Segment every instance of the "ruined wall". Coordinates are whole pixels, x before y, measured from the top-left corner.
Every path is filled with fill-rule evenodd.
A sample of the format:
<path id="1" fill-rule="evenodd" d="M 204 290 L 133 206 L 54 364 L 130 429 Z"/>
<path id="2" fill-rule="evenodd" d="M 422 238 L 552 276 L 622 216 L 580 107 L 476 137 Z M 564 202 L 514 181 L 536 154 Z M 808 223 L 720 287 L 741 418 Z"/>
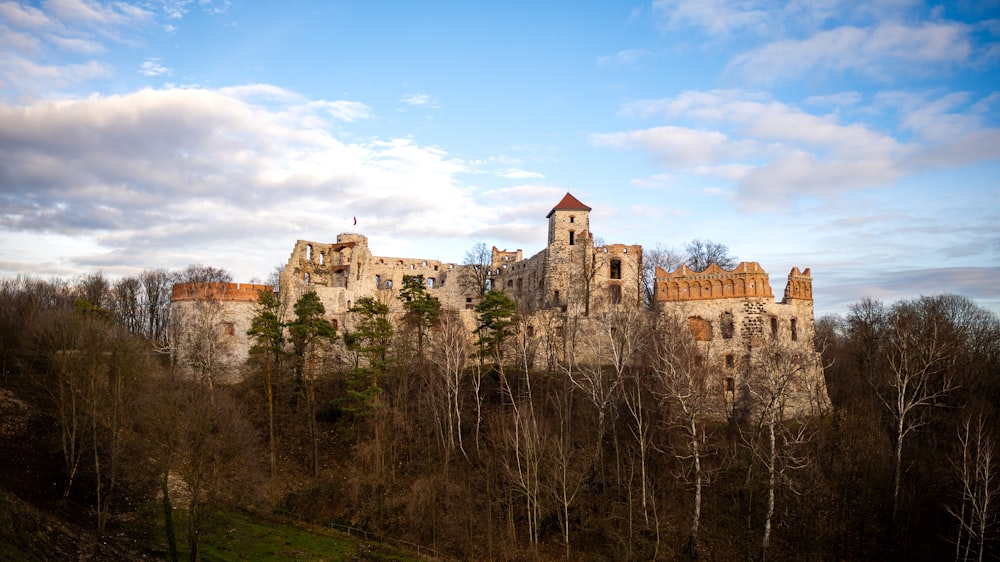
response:
<path id="1" fill-rule="evenodd" d="M 247 335 L 255 315 L 260 291 L 273 290 L 270 285 L 223 283 L 181 283 L 173 285 L 171 301 L 171 351 L 173 363 L 182 375 L 199 378 L 211 378 L 206 382 L 222 384 L 238 382 L 243 378 L 243 367 L 249 355 L 251 340 Z"/>
<path id="2" fill-rule="evenodd" d="M 714 265 L 699 273 L 683 266 L 673 273 L 657 269 L 654 293 L 659 313 L 679 318 L 697 340 L 703 365 L 711 375 L 710 384 L 730 400 L 730 408 L 748 404 L 747 390 L 765 362 L 780 357 L 796 366 L 796 387 L 787 404 L 789 414 L 812 413 L 828 404 L 819 357 L 813 346 L 814 327 L 811 271 L 792 268 L 781 301 L 776 303 L 767 272 L 756 262 L 743 262 L 731 271 Z M 532 361 L 545 361 L 544 366 L 554 368 L 569 357 L 581 363 L 600 363 L 607 348 L 608 326 L 645 322 L 642 298 L 642 246 L 621 244 L 596 244 L 590 231 L 589 208 L 568 193 L 548 214 L 548 246 L 525 260 L 521 250 L 492 249 L 489 279 L 491 287 L 505 291 L 518 302 L 525 342 L 530 342 Z M 461 281 L 465 266 L 428 259 L 378 256 L 371 253 L 366 236 L 343 232 L 333 244 L 298 239 L 278 280 L 283 321 L 294 319 L 294 303 L 308 291 L 316 291 L 338 333 L 351 328 L 356 320 L 348 310 L 361 298 L 372 297 L 388 304 L 395 319 L 404 312 L 397 298 L 404 276 L 423 275 L 430 295 L 439 299 L 445 309 L 456 310 L 471 333 L 477 323 L 473 309 L 480 297 L 465 290 Z M 176 285 L 172 310 L 189 325 L 178 332 L 177 358 L 195 372 L 199 363 L 190 358 L 202 354 L 213 361 L 224 359 L 237 369 L 245 362 L 250 344 L 246 334 L 253 316 L 260 285 L 215 284 L 204 287 Z"/>
<path id="3" fill-rule="evenodd" d="M 732 270 L 725 270 L 713 264 L 703 272 L 695 272 L 683 266 L 673 273 L 657 270 L 655 290 L 657 304 L 662 313 L 686 321 L 702 352 L 706 367 L 719 379 L 713 383 L 717 388 L 732 388 L 732 400 L 739 402 L 739 389 L 746 389 L 755 368 L 763 368 L 762 361 L 774 361 L 776 357 L 794 361 L 798 371 L 786 408 L 790 414 L 814 413 L 829 406 L 820 357 L 814 346 L 814 322 L 810 272 L 793 268 L 789 275 L 784 300 L 775 302 L 767 274 L 757 262 L 743 262 Z"/>

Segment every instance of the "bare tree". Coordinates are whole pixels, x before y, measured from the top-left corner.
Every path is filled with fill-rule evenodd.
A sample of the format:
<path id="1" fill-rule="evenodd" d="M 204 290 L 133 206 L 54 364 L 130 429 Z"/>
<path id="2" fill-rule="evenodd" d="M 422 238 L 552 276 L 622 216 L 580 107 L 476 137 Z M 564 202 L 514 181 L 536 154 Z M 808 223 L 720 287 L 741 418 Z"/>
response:
<path id="1" fill-rule="evenodd" d="M 224 269 L 200 264 L 191 264 L 184 269 L 178 272 L 175 276 L 175 283 L 232 283 L 232 276 L 230 272 Z"/>
<path id="2" fill-rule="evenodd" d="M 961 491 L 957 507 L 951 507 L 947 510 L 957 520 L 958 528 L 955 543 L 955 562 L 982 561 L 992 532 L 997 525 L 997 501 L 1000 497 L 1000 479 L 997 475 L 994 438 L 989 429 L 990 425 L 985 414 L 979 413 L 975 418 L 968 416 L 964 419 L 958 432 L 958 461 L 955 466 Z"/>
<path id="3" fill-rule="evenodd" d="M 444 410 L 443 416 L 445 437 L 443 441 L 449 450 L 458 450 L 467 457 L 462 440 L 462 382 L 472 349 L 467 330 L 457 313 L 446 313 L 441 316 L 438 328 L 430 333 L 430 361 L 433 366 L 435 389 L 440 389 L 440 400 L 434 400 L 440 410 Z"/>
<path id="4" fill-rule="evenodd" d="M 673 414 L 672 423 L 683 430 L 685 447 L 676 456 L 688 464 L 687 474 L 693 489 L 692 510 L 686 549 L 690 557 L 698 557 L 698 541 L 701 524 L 703 489 L 708 479 L 704 458 L 707 439 L 707 427 L 714 414 L 724 409 L 718 397 L 726 390 L 714 386 L 708 379 L 707 366 L 697 358 L 702 357 L 689 330 L 679 319 L 671 317 L 664 321 L 659 331 L 664 337 L 658 348 L 654 371 L 661 399 L 665 402 L 667 411 Z"/>
<path id="5" fill-rule="evenodd" d="M 685 244 L 685 250 L 687 254 L 686 261 L 687 266 L 694 271 L 699 272 L 703 271 L 713 264 L 715 264 L 724 269 L 730 270 L 737 265 L 738 257 L 730 255 L 729 249 L 726 245 L 706 240 L 695 239 Z"/>
<path id="6" fill-rule="evenodd" d="M 755 408 L 759 411 L 755 430 L 747 440 L 751 454 L 762 462 L 767 475 L 767 501 L 761 547 L 761 560 L 767 560 L 775 512 L 777 488 L 780 482 L 793 489 L 787 471 L 806 467 L 806 458 L 796 451 L 809 440 L 804 423 L 794 427 L 784 423 L 784 409 L 787 401 L 795 398 L 795 384 L 809 368 L 809 357 L 772 342 L 751 351 L 749 376 L 745 383 Z M 758 444 L 761 438 L 765 441 L 763 447 Z"/>
<path id="7" fill-rule="evenodd" d="M 642 293 L 645 306 L 650 309 L 655 308 L 655 284 L 656 272 L 658 268 L 668 272 L 673 271 L 685 261 L 683 257 L 672 248 L 666 248 L 658 244 L 652 248 L 644 249 L 642 259 Z"/>
<path id="8" fill-rule="evenodd" d="M 907 437 L 928 422 L 923 412 L 929 408 L 944 406 L 945 397 L 957 387 L 950 375 L 949 368 L 955 361 L 954 342 L 948 340 L 940 318 L 924 313 L 928 311 L 918 303 L 903 303 L 896 306 L 889 319 L 887 348 L 885 352 L 888 372 L 885 382 L 876 386 L 878 397 L 889 412 L 893 422 L 895 435 L 892 521 L 895 527 L 899 511 L 904 445 Z"/>
<path id="9" fill-rule="evenodd" d="M 145 322 L 144 335 L 159 349 L 165 349 L 168 335 L 172 280 L 170 274 L 165 270 L 159 269 L 145 270 L 138 276 L 142 286 L 145 307 L 144 316 Z"/>
<path id="10" fill-rule="evenodd" d="M 490 269 L 492 265 L 492 251 L 483 243 L 478 243 L 465 253 L 462 263 L 463 267 L 459 281 L 463 290 L 467 293 L 480 297 L 484 295 L 490 289 L 489 285 Z"/>

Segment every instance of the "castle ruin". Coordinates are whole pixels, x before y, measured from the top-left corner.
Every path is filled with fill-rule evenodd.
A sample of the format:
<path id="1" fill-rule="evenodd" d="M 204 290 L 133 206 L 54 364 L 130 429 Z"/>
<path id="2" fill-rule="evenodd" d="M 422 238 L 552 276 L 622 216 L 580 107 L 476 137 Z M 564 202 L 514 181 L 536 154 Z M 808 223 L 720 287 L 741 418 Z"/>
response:
<path id="1" fill-rule="evenodd" d="M 794 385 L 800 388 L 788 408 L 801 413 L 820 411 L 828 404 L 819 356 L 813 345 L 814 327 L 811 271 L 792 268 L 781 301 L 776 301 L 765 270 L 757 262 L 743 262 L 730 271 L 713 264 L 700 273 L 683 266 L 672 272 L 656 268 L 653 306 L 660 314 L 683 320 L 699 346 L 699 358 L 731 408 L 741 401 L 740 388 L 748 389 L 753 365 L 784 356 L 796 371 Z M 575 318 L 575 337 L 592 338 L 611 313 L 638 313 L 644 310 L 641 245 L 598 244 L 590 229 L 590 208 L 568 192 L 548 213 L 548 238 L 546 247 L 525 260 L 521 250 L 509 251 L 493 247 L 484 280 L 486 288 L 502 290 L 515 300 L 532 336 L 549 340 L 546 348 L 557 352 L 547 358 L 550 364 L 566 359 L 565 318 Z M 475 328 L 475 307 L 482 295 L 463 280 L 471 266 L 428 259 L 372 255 L 365 235 L 343 232 L 334 243 L 298 240 L 279 278 L 278 292 L 287 321 L 291 319 L 294 302 L 307 292 L 318 294 L 335 329 L 351 326 L 351 306 L 361 298 L 381 295 L 384 302 L 394 302 L 405 276 L 423 276 L 428 294 L 440 301 L 443 309 L 456 311 L 470 329 Z M 213 288 L 180 284 L 174 287 L 172 311 L 180 317 L 200 317 L 210 324 L 215 321 L 224 341 L 226 360 L 245 358 L 250 346 L 246 333 L 254 313 L 257 291 L 273 290 L 270 286 L 219 284 Z M 215 320 L 207 319 L 201 300 L 214 302 Z M 600 360 L 575 351 L 574 360 Z"/>

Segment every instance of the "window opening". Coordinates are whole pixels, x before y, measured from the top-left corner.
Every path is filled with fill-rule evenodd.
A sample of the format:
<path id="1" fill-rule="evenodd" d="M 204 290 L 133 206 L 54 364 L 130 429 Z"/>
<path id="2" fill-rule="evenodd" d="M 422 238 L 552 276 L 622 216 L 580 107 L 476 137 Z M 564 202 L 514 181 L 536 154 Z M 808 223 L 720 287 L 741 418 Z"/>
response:
<path id="1" fill-rule="evenodd" d="M 573 231 L 569 231 L 569 245 L 574 245 L 575 239 L 575 232 Z"/>
<path id="2" fill-rule="evenodd" d="M 733 355 L 730 354 L 725 356 L 725 364 L 727 368 L 731 368 L 735 366 L 735 359 Z"/>
<path id="3" fill-rule="evenodd" d="M 797 341 L 797 320 L 795 319 L 791 319 L 791 340 L 793 341 Z"/>
<path id="4" fill-rule="evenodd" d="M 609 285 L 609 295 L 611 303 L 615 305 L 620 304 L 621 300 L 621 285 Z"/>
<path id="5" fill-rule="evenodd" d="M 776 317 L 771 317 L 770 322 L 771 332 L 772 338 L 777 337 L 778 331 L 778 321 Z"/>
<path id="6" fill-rule="evenodd" d="M 730 311 L 727 311 L 722 313 L 720 320 L 722 336 L 725 339 L 730 339 L 734 336 L 735 326 L 733 315 Z"/>
<path id="7" fill-rule="evenodd" d="M 621 260 L 617 259 L 612 259 L 610 263 L 610 278 L 614 280 L 621 280 Z"/>

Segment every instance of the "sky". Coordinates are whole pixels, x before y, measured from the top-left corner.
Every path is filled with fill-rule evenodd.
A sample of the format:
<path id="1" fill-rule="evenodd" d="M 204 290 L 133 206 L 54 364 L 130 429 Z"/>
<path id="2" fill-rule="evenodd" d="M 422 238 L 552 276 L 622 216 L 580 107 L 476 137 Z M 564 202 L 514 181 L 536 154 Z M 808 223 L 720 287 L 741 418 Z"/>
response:
<path id="1" fill-rule="evenodd" d="M 739 260 L 760 262 L 779 296 L 792 266 L 812 269 L 816 316 L 843 312 L 864 296 L 888 302 L 947 292 L 968 296 L 1000 313 L 1000 0 L 925 2 L 910 0 L 727 0 L 434 2 L 181 0 L 0 2 L 0 276 L 73 277 L 98 271 L 117 278 L 152 268 L 178 269 L 197 263 L 228 269 L 238 283 L 262 280 L 287 261 L 297 239 L 335 243 L 338 232 L 364 233 L 374 254 L 458 262 L 477 242 L 532 255 L 545 247 L 548 212 L 568 191 L 591 207 L 591 230 L 599 240 L 680 251 L 693 238 L 725 244 Z"/>

